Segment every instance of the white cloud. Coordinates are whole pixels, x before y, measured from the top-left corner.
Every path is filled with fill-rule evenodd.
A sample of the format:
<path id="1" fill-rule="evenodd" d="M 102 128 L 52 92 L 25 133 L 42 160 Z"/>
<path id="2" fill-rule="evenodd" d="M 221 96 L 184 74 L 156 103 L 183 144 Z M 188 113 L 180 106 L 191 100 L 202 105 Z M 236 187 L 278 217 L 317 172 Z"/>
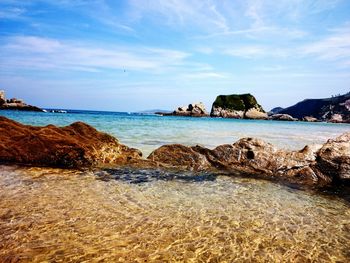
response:
<path id="1" fill-rule="evenodd" d="M 165 1 L 161 0 L 144 0 L 146 1 L 130 0 L 130 4 L 134 18 L 139 20 L 144 17 L 147 17 L 151 19 L 157 19 L 160 24 L 166 24 L 173 27 L 191 27 L 195 26 L 209 31 L 218 30 L 224 31 L 229 30 L 228 22 L 224 14 L 219 9 L 216 1 L 210 0 L 205 1 L 199 0 L 188 1 L 184 0 L 169 0 Z"/>
<path id="2" fill-rule="evenodd" d="M 234 57 L 238 57 L 248 59 L 267 57 L 274 58 L 281 58 L 286 57 L 290 55 L 290 50 L 287 48 L 274 47 L 270 46 L 254 45 L 243 45 L 241 46 L 237 46 L 224 49 L 223 53 Z"/>
<path id="3" fill-rule="evenodd" d="M 300 51 L 304 55 L 311 56 L 315 56 L 320 59 L 329 60 L 350 60 L 350 25 L 346 25 L 346 26 L 332 30 L 332 35 L 327 36 L 320 40 L 303 46 Z"/>
<path id="4" fill-rule="evenodd" d="M 168 49 L 149 48 L 145 47 L 131 46 L 108 47 L 99 45 L 76 43 L 78 42 L 61 41 L 53 39 L 43 38 L 31 36 L 22 36 L 20 37 L 14 37 L 9 39 L 8 43 L 0 47 L 1 63 L 2 67 L 24 68 L 31 69 L 35 68 L 44 69 L 54 69 L 56 68 L 70 70 L 93 71 L 97 71 L 101 69 L 111 69 L 144 70 L 161 70 L 172 67 L 180 66 L 185 63 L 186 58 L 190 56 L 190 54 L 180 51 Z"/>

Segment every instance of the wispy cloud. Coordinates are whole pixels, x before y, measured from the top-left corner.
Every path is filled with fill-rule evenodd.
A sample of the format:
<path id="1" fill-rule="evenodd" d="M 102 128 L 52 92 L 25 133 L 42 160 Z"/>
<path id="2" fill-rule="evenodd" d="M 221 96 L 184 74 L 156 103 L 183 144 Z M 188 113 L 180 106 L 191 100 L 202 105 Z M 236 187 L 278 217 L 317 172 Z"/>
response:
<path id="1" fill-rule="evenodd" d="M 248 59 L 261 58 L 281 58 L 286 57 L 290 55 L 290 50 L 287 48 L 274 47 L 270 46 L 256 45 L 240 45 L 242 46 L 237 46 L 228 48 L 223 50 L 223 53 L 231 56 L 236 57 Z"/>
<path id="2" fill-rule="evenodd" d="M 320 40 L 310 44 L 308 44 L 301 48 L 302 54 L 307 55 L 315 56 L 320 59 L 327 60 L 350 60 L 350 26 L 348 23 L 346 26 L 338 28 L 331 30 L 331 34 Z"/>
<path id="3" fill-rule="evenodd" d="M 191 55 L 185 52 L 175 50 L 133 46 L 124 46 L 114 47 L 79 43 L 32 36 L 11 37 L 6 44 L 0 47 L 1 63 L 1 67 L 8 67 L 32 69 L 36 68 L 45 69 L 54 69 L 56 68 L 68 70 L 95 71 L 104 69 L 121 70 L 121 69 L 146 71 L 159 70 L 179 66 L 185 63 L 185 59 Z"/>
<path id="4" fill-rule="evenodd" d="M 0 19 L 18 19 L 22 17 L 22 16 L 26 11 L 26 9 L 25 8 L 15 7 L 7 7 L 0 10 Z"/>
<path id="5" fill-rule="evenodd" d="M 158 0 L 147 0 L 145 1 L 131 0 L 130 3 L 134 17 L 139 20 L 145 17 L 153 19 L 161 19 L 160 25 L 165 23 L 173 27 L 179 27 L 185 28 L 189 26 L 193 27 L 194 26 L 210 31 L 215 30 L 219 30 L 224 31 L 229 30 L 228 22 L 224 14 L 219 9 L 216 1 L 209 0 L 205 1 L 197 0 L 190 1 L 182 0 L 170 0 L 166 1 Z"/>

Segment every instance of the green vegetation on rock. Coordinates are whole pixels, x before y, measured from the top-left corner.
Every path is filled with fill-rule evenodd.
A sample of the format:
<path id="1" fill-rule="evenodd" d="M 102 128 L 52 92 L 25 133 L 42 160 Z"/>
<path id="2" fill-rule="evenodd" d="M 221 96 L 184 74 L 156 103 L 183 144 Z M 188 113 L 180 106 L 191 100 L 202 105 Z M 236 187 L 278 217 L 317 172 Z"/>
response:
<path id="1" fill-rule="evenodd" d="M 249 94 L 243 94 L 239 95 L 235 94 L 231 95 L 221 95 L 217 96 L 217 97 L 213 104 L 213 107 L 220 107 L 224 109 L 228 109 L 238 111 L 246 111 L 252 108 L 254 108 L 258 109 L 263 112 L 264 112 L 261 106 L 257 102 L 254 96 L 248 93 Z"/>

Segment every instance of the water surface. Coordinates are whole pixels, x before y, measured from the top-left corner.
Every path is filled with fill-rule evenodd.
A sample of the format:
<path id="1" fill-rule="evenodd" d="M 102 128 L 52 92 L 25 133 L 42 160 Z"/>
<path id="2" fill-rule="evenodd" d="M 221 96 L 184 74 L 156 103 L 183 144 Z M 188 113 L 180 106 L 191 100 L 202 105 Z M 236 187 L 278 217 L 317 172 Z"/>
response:
<path id="1" fill-rule="evenodd" d="M 45 126 L 43 125 L 54 124 L 60 126 L 68 125 L 76 121 L 83 121 L 93 126 L 99 130 L 104 131 L 113 135 L 126 145 L 140 149 L 146 157 L 152 151 L 162 145 L 167 144 L 178 143 L 186 145 L 201 145 L 206 147 L 213 148 L 221 144 L 232 143 L 243 137 L 256 137 L 272 143 L 280 148 L 295 149 L 300 149 L 307 144 L 320 144 L 345 132 L 350 131 L 350 125 L 346 124 L 291 122 L 256 120 L 242 120 L 215 118 L 195 118 L 168 116 L 144 115 L 113 112 L 74 111 L 66 114 L 52 113 L 5 111 L 0 111 L 0 114 L 26 124 Z"/>
<path id="2" fill-rule="evenodd" d="M 93 260 L 97 262 L 293 262 L 350 262 L 350 206 L 338 197 L 329 197 L 305 191 L 295 190 L 269 181 L 220 176 L 213 180 L 188 181 L 175 179 L 163 180 L 151 180 L 141 183 L 132 183 L 128 180 L 101 180 L 100 172 L 85 172 L 70 170 L 0 166 L 0 262 L 80 262 Z"/>

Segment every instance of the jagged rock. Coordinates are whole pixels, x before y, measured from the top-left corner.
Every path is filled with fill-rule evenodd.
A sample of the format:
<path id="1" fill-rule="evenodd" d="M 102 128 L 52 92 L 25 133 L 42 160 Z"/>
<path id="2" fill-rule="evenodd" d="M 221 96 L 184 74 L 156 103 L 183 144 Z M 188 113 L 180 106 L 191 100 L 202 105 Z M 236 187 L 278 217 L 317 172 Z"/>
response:
<path id="1" fill-rule="evenodd" d="M 267 117 L 263 109 L 257 102 L 254 96 L 250 94 L 242 94 L 240 95 L 234 94 L 232 95 L 219 95 L 213 103 L 211 111 L 210 116 L 214 117 L 233 118 L 254 118 L 256 117 L 260 119 Z"/>
<path id="2" fill-rule="evenodd" d="M 142 154 L 139 150 L 133 149 L 119 143 L 117 139 L 107 134 L 98 131 L 92 127 L 82 122 L 77 122 L 65 127 L 57 127 L 53 125 L 49 125 L 44 127 L 37 127 L 21 124 L 12 120 L 0 116 L 0 162 L 5 163 L 17 163 L 31 165 L 71 168 L 76 167 L 95 166 L 105 164 L 119 164 L 127 162 L 130 159 L 140 159 Z"/>
<path id="3" fill-rule="evenodd" d="M 227 118 L 242 119 L 244 116 L 244 111 L 238 111 L 230 109 L 219 107 L 221 106 L 215 106 L 217 107 L 213 107 L 211 111 L 211 117 L 218 117 Z"/>
<path id="4" fill-rule="evenodd" d="M 330 185 L 338 180 L 350 179 L 350 132 L 334 140 L 331 140 L 322 146 L 305 146 L 301 151 L 288 151 L 275 148 L 274 146 L 261 140 L 252 138 L 244 138 L 231 145 L 229 144 L 219 146 L 212 150 L 200 146 L 190 147 L 179 145 L 166 145 L 159 148 L 152 152 L 147 159 L 152 160 L 174 167 L 180 167 L 192 170 L 211 170 L 215 169 L 232 173 L 237 172 L 252 176 L 257 176 L 272 179 L 276 177 L 289 182 L 304 185 L 312 185 L 323 186 Z"/>
<path id="5" fill-rule="evenodd" d="M 166 116 L 172 115 L 179 116 L 184 116 L 201 117 L 208 116 L 208 114 L 203 103 L 201 102 L 197 102 L 199 103 L 192 103 L 187 106 L 178 107 L 174 112 L 170 113 L 157 113 Z"/>
<path id="6" fill-rule="evenodd" d="M 271 120 L 287 121 L 296 121 L 299 119 L 294 118 L 291 116 L 287 114 L 276 114 L 272 115 L 268 118 Z"/>
<path id="7" fill-rule="evenodd" d="M 0 163 L 13 163 L 44 166 L 72 168 L 112 165 L 128 165 L 133 167 L 150 168 L 160 167 L 168 169 L 173 169 L 199 171 L 223 172 L 232 175 L 238 174 L 249 176 L 261 177 L 273 180 L 279 179 L 290 183 L 321 187 L 339 183 L 350 183 L 350 132 L 344 134 L 333 140 L 329 140 L 322 145 L 305 146 L 301 151 L 289 151 L 275 148 L 272 144 L 253 138 L 243 138 L 232 144 L 221 145 L 212 150 L 204 147 L 198 146 L 189 147 L 177 144 L 162 146 L 151 153 L 147 159 L 141 159 L 142 155 L 139 150 L 131 148 L 119 143 L 117 139 L 107 134 L 98 131 L 92 127 L 81 122 L 77 122 L 65 127 L 57 127 L 53 125 L 42 127 L 36 127 L 22 124 L 0 116 Z"/>
<path id="8" fill-rule="evenodd" d="M 305 116 L 304 118 L 303 116 L 303 121 L 310 122 L 317 122 L 318 120 L 318 119 L 311 116 Z"/>
<path id="9" fill-rule="evenodd" d="M 335 177 L 341 180 L 350 179 L 350 131 L 340 136 L 335 139 L 329 139 L 321 148 L 317 153 L 317 162 L 316 167 L 323 173 L 331 177 Z"/>

